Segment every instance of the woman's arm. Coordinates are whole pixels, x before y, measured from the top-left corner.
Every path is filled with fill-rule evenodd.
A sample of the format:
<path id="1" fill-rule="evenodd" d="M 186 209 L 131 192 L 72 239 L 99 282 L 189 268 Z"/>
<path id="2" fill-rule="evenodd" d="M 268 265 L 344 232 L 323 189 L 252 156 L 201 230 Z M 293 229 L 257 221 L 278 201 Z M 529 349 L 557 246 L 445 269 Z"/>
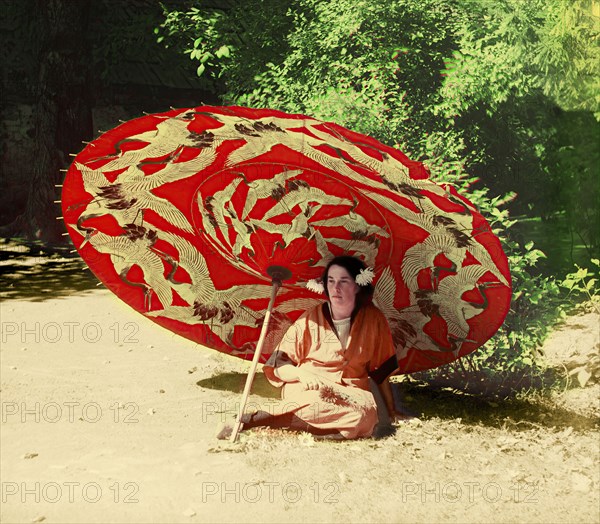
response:
<path id="1" fill-rule="evenodd" d="M 275 376 L 285 382 L 295 382 L 299 381 L 298 368 L 292 364 L 287 363 L 274 368 L 273 373 Z"/>
<path id="2" fill-rule="evenodd" d="M 318 390 L 323 383 L 321 379 L 316 375 L 304 369 L 288 363 L 289 364 L 284 364 L 275 368 L 273 372 L 275 376 L 286 383 L 295 382 L 299 382 L 303 384 L 306 389 Z"/>
<path id="3" fill-rule="evenodd" d="M 394 421 L 401 415 L 396 411 L 393 395 L 388 377 L 380 384 L 378 384 L 378 388 L 383 398 L 385 403 L 391 420 Z"/>

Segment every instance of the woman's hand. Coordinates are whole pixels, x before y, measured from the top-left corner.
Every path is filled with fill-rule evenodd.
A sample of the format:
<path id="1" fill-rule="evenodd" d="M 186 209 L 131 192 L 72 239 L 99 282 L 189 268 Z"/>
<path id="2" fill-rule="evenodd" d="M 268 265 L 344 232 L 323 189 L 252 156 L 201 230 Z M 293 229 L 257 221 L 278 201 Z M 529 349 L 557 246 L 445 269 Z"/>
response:
<path id="1" fill-rule="evenodd" d="M 297 369 L 298 381 L 303 385 L 305 390 L 317 390 L 321 387 L 325 385 L 325 383 L 322 378 L 315 374 L 301 367 Z"/>
<path id="2" fill-rule="evenodd" d="M 285 364 L 274 369 L 275 376 L 286 382 L 299 382 L 303 385 L 305 390 L 317 390 L 326 384 L 320 376 L 309 371 L 303 367 L 300 367 L 289 364 Z"/>
<path id="3" fill-rule="evenodd" d="M 392 424 L 397 423 L 408 421 L 409 421 L 418 417 L 417 416 L 412 414 L 400 412 L 396 410 L 392 411 L 394 412 L 389 413 L 390 421 Z"/>

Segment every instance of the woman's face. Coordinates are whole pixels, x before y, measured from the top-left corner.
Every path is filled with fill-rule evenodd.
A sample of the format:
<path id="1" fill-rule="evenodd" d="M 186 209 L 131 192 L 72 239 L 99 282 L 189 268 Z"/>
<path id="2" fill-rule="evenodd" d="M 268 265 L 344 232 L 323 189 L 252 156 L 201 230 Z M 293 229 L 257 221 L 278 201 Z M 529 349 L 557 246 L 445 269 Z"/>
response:
<path id="1" fill-rule="evenodd" d="M 351 311 L 354 307 L 356 302 L 356 296 L 360 288 L 345 267 L 336 265 L 332 265 L 329 269 L 328 273 L 327 286 L 329 298 L 333 306 L 337 308 Z"/>

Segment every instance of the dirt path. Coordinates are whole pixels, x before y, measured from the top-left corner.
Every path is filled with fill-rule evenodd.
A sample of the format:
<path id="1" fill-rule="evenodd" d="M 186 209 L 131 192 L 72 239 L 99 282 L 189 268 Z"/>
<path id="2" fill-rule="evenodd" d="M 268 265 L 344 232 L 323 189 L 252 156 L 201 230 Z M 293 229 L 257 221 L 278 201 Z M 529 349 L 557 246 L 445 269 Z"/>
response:
<path id="1" fill-rule="evenodd" d="M 232 391 L 198 386 L 198 382 L 216 376 L 215 385 L 237 390 L 248 364 L 178 338 L 137 314 L 104 290 L 35 302 L 14 298 L 1 303 L 2 343 L 0 355 L 2 408 L 1 449 L 2 522 L 377 522 L 600 522 L 598 420 L 586 405 L 598 405 L 598 387 L 589 385 L 577 393 L 582 400 L 574 409 L 569 405 L 570 392 L 556 399 L 557 409 L 521 403 L 500 403 L 423 388 L 402 387 L 405 403 L 423 413 L 421 419 L 402 424 L 391 438 L 339 443 L 314 441 L 309 435 L 266 430 L 244 433 L 238 446 L 214 440 L 214 430 L 226 411 L 234 412 L 239 396 Z M 571 340 L 583 329 L 572 326 L 566 336 Z M 268 402 L 267 398 L 253 395 L 254 402 Z"/>

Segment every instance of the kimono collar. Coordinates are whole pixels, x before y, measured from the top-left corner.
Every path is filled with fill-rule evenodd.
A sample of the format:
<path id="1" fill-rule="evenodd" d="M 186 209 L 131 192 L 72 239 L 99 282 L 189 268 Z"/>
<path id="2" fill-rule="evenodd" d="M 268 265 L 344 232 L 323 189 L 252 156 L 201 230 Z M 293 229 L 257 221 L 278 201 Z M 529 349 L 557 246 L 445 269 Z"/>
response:
<path id="1" fill-rule="evenodd" d="M 333 330 L 333 331 L 337 333 L 337 331 L 334 325 L 332 316 L 331 311 L 331 304 L 327 301 L 322 304 L 322 308 L 323 314 L 326 320 L 329 325 Z M 355 318 L 360 310 L 360 306 L 356 305 L 350 317 L 351 321 L 351 328 Z"/>

